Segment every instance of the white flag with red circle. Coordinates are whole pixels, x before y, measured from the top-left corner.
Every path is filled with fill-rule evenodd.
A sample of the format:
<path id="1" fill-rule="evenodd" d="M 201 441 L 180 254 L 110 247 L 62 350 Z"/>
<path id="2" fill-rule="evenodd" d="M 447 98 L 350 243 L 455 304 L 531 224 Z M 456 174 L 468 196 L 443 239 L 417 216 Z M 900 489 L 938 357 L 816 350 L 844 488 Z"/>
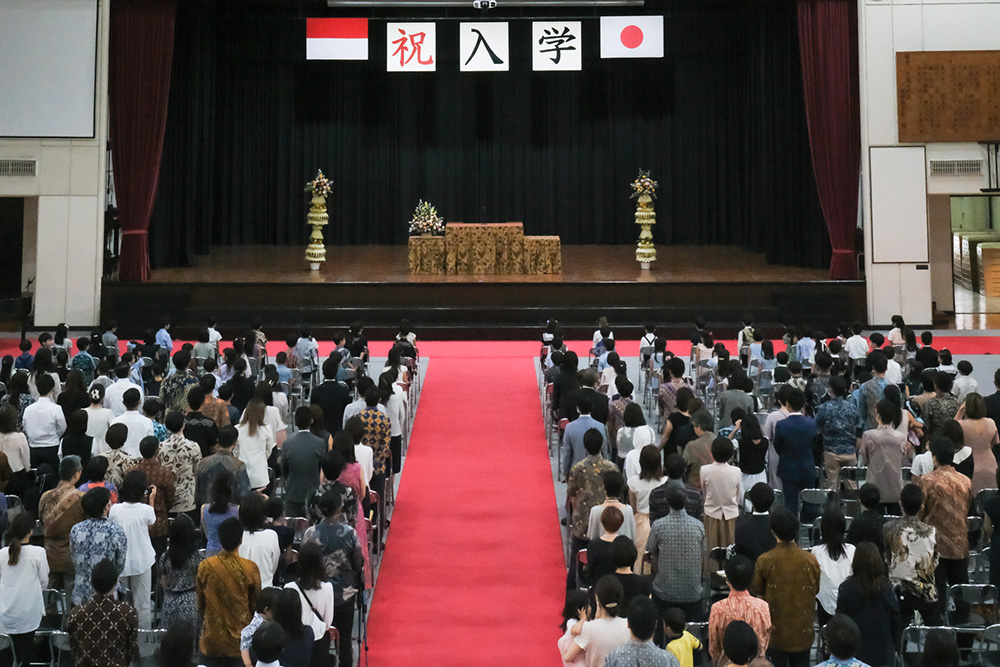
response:
<path id="1" fill-rule="evenodd" d="M 664 39 L 663 16 L 617 16 L 615 17 L 601 17 L 601 58 L 662 58 L 664 54 Z"/>

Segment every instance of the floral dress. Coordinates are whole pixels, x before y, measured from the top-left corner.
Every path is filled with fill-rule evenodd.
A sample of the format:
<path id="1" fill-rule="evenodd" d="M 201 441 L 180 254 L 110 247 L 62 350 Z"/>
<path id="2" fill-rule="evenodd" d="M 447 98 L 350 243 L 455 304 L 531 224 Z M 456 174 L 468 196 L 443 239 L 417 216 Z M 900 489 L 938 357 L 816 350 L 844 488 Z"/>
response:
<path id="1" fill-rule="evenodd" d="M 168 628 L 175 623 L 182 622 L 190 624 L 192 628 L 198 628 L 199 624 L 196 594 L 196 578 L 201 559 L 197 553 L 192 554 L 181 568 L 177 569 L 173 568 L 168 551 L 161 556 L 160 563 L 160 573 L 165 580 L 164 595 L 160 623 L 160 627 Z"/>
<path id="2" fill-rule="evenodd" d="M 362 495 L 362 473 L 359 463 L 348 463 L 338 479 L 341 483 L 353 489 L 358 499 L 356 517 L 354 525 L 360 543 L 363 556 L 366 587 L 371 589 L 372 583 L 372 575 L 364 513 L 361 502 Z M 345 516 L 349 515 L 345 511 Z"/>

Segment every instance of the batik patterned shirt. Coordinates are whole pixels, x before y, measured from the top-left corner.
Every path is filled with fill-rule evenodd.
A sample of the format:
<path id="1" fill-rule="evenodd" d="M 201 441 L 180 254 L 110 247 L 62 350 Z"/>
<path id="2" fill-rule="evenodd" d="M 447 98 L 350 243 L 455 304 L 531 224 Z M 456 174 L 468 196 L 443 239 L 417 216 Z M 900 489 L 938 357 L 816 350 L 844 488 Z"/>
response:
<path id="1" fill-rule="evenodd" d="M 169 435 L 169 431 L 166 429 L 165 425 L 155 420 L 152 420 L 153 428 L 153 435 L 157 438 L 158 442 L 162 443 L 166 440 Z"/>
<path id="2" fill-rule="evenodd" d="M 88 601 L 71 612 L 67 622 L 67 630 L 76 667 L 129 667 L 134 659 L 138 658 L 137 641 L 138 621 L 137 612 L 131 604 L 117 601 L 111 596 L 102 595 Z"/>
<path id="3" fill-rule="evenodd" d="M 938 562 L 935 528 L 913 517 L 908 516 L 901 519 L 889 522 L 884 527 L 884 541 L 889 554 L 889 579 L 896 589 L 905 591 L 926 602 L 931 603 L 938 601 L 935 573 Z"/>
<path id="4" fill-rule="evenodd" d="M 589 517 L 591 508 L 604 502 L 606 498 L 602 476 L 605 471 L 618 471 L 617 466 L 598 455 L 588 455 L 587 457 L 573 465 L 570 471 L 567 490 L 567 496 L 573 502 L 572 523 L 572 532 L 575 537 L 586 540 L 589 526 Z"/>
<path id="5" fill-rule="evenodd" d="M 751 596 L 749 592 L 732 590 L 728 597 L 713 604 L 710 609 L 708 632 L 708 649 L 714 663 L 720 667 L 727 667 L 730 663 L 722 648 L 725 630 L 732 621 L 739 620 L 748 623 L 757 634 L 759 646 L 759 658 L 764 656 L 770 639 L 771 629 L 771 620 L 769 607 L 766 601 Z"/>
<path id="6" fill-rule="evenodd" d="M 860 418 L 858 410 L 852 403 L 842 398 L 834 398 L 819 407 L 816 414 L 816 425 L 823 441 L 823 449 L 837 455 L 847 455 L 856 453 L 856 429 Z"/>
<path id="7" fill-rule="evenodd" d="M 104 455 L 108 462 L 108 469 L 106 479 L 117 487 L 121 486 L 125 472 L 133 468 L 141 459 L 130 457 L 123 448 L 109 450 Z"/>
<path id="8" fill-rule="evenodd" d="M 817 559 L 812 554 L 801 549 L 797 544 L 779 542 L 777 546 L 758 557 L 750 592 L 768 602 L 771 618 L 772 630 L 769 646 L 776 651 L 795 652 L 807 651 L 814 641 L 814 620 L 821 573 Z"/>
<path id="9" fill-rule="evenodd" d="M 158 457 L 161 463 L 175 475 L 175 493 L 173 505 L 169 508 L 171 513 L 177 513 L 190 511 L 196 508 L 195 499 L 195 473 L 198 463 L 202 460 L 201 451 L 198 445 L 192 441 L 187 439 L 180 432 L 171 435 L 164 441 L 159 450 Z"/>
<path id="10" fill-rule="evenodd" d="M 255 612 L 257 596 L 261 590 L 261 578 L 256 564 L 252 561 L 241 557 L 234 552 L 224 551 L 201 562 L 198 569 L 196 590 L 198 610 L 202 620 L 199 649 L 206 657 L 239 657 L 242 630 L 250 623 Z"/>
<path id="11" fill-rule="evenodd" d="M 889 382 L 883 377 L 873 377 L 860 386 L 858 396 L 858 407 L 859 415 L 858 424 L 863 431 L 876 428 L 876 405 L 884 396 L 884 391 Z"/>
<path id="12" fill-rule="evenodd" d="M 167 412 L 174 410 L 186 413 L 189 409 L 187 395 L 191 388 L 199 384 L 198 378 L 186 370 L 182 372 L 177 372 L 162 381 L 159 394 Z"/>
<path id="13" fill-rule="evenodd" d="M 957 397 L 949 394 L 935 396 L 926 402 L 921 410 L 926 428 L 927 437 L 939 434 L 945 422 L 954 418 L 961 405 Z"/>
<path id="14" fill-rule="evenodd" d="M 319 502 L 323 495 L 330 491 L 336 491 L 340 494 L 342 502 L 342 513 L 345 523 L 351 526 L 356 525 L 358 514 L 358 502 L 357 495 L 354 489 L 336 480 L 324 482 L 307 501 L 309 515 L 315 524 L 323 521 L 324 517 L 319 507 Z"/>
<path id="15" fill-rule="evenodd" d="M 657 398 L 661 410 L 661 414 L 666 417 L 676 411 L 676 394 L 679 388 L 683 387 L 685 383 L 683 378 L 673 378 L 668 382 L 662 383 L 658 389 Z"/>
<path id="16" fill-rule="evenodd" d="M 175 476 L 171 470 L 155 459 L 143 459 L 136 464 L 132 470 L 142 471 L 146 476 L 148 485 L 157 487 L 157 491 L 153 505 L 156 518 L 154 524 L 150 526 L 148 530 L 150 537 L 166 537 L 168 533 L 168 513 L 173 505 L 176 495 Z"/>
<path id="17" fill-rule="evenodd" d="M 634 401 L 631 397 L 620 397 L 610 402 L 608 417 L 606 426 L 610 444 L 613 448 L 617 443 L 617 434 L 620 428 L 624 427 L 624 414 L 626 407 Z"/>
<path id="18" fill-rule="evenodd" d="M 639 642 L 632 638 L 630 641 L 612 650 L 607 656 L 604 663 L 605 667 L 633 667 L 641 665 L 643 667 L 679 667 L 679 663 L 676 657 L 671 653 L 659 648 L 652 641 Z"/>
<path id="19" fill-rule="evenodd" d="M 376 408 L 367 407 L 357 415 L 364 425 L 365 431 L 361 443 L 372 448 L 374 455 L 374 474 L 379 475 L 387 474 L 388 466 L 391 456 L 390 446 L 391 432 L 391 419 Z"/>
<path id="20" fill-rule="evenodd" d="M 303 536 L 303 542 L 317 542 L 322 548 L 327 580 L 333 585 L 335 606 L 339 606 L 352 599 L 357 592 L 357 585 L 364 566 L 364 559 L 357 533 L 352 527 L 339 520 L 325 520 L 306 530 Z"/>
<path id="21" fill-rule="evenodd" d="M 936 529 L 937 537 L 936 542 L 940 558 L 951 559 L 965 559 L 969 554 L 968 531 L 966 519 L 972 499 L 971 480 L 957 471 L 951 466 L 942 466 L 921 477 L 918 482 L 926 497 L 918 518 Z"/>
<path id="22" fill-rule="evenodd" d="M 39 518 L 43 523 L 45 531 L 45 546 L 50 572 L 57 573 L 72 571 L 73 563 L 70 552 L 70 532 L 73 526 L 84 520 L 85 516 L 80 503 L 83 494 L 67 482 L 61 482 L 56 488 L 46 491 L 39 500 Z"/>
<path id="23" fill-rule="evenodd" d="M 119 572 L 124 570 L 127 548 L 127 538 L 123 528 L 105 518 L 83 520 L 70 530 L 70 547 L 75 568 L 75 583 L 73 591 L 73 602 L 77 605 L 89 600 L 95 595 L 91 580 L 92 571 L 95 565 L 106 558 L 111 561 Z"/>

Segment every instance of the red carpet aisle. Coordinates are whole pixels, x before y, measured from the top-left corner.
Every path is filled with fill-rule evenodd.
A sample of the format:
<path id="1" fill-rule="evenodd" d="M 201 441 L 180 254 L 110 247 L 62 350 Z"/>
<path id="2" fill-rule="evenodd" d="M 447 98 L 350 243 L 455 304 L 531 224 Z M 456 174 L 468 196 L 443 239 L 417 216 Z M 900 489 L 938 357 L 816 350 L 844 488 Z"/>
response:
<path id="1" fill-rule="evenodd" d="M 424 667 L 525 665 L 539 667 L 561 665 L 556 645 L 565 587 L 565 572 L 554 493 L 533 364 L 529 356 L 497 358 L 506 343 L 450 343 L 440 356 L 431 354 L 389 534 L 387 551 L 380 571 L 369 625 L 370 663 L 373 667 Z"/>

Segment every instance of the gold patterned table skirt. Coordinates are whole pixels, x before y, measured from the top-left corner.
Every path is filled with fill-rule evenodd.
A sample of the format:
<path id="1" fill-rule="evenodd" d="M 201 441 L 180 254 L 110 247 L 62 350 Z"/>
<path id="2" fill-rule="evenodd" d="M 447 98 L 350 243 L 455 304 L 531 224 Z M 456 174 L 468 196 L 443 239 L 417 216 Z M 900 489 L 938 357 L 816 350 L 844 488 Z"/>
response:
<path id="1" fill-rule="evenodd" d="M 410 274 L 445 274 L 445 238 L 440 236 L 431 236 L 425 237 L 415 236 L 409 238 L 408 251 L 408 268 Z"/>
<path id="2" fill-rule="evenodd" d="M 524 241 L 524 274 L 556 274 L 562 272 L 561 247 L 560 237 L 556 236 L 525 236 Z"/>
<path id="3" fill-rule="evenodd" d="M 558 236 L 524 237 L 522 222 L 479 224 L 447 223 L 444 237 L 409 237 L 409 273 L 472 275 L 561 273 L 561 246 Z"/>

